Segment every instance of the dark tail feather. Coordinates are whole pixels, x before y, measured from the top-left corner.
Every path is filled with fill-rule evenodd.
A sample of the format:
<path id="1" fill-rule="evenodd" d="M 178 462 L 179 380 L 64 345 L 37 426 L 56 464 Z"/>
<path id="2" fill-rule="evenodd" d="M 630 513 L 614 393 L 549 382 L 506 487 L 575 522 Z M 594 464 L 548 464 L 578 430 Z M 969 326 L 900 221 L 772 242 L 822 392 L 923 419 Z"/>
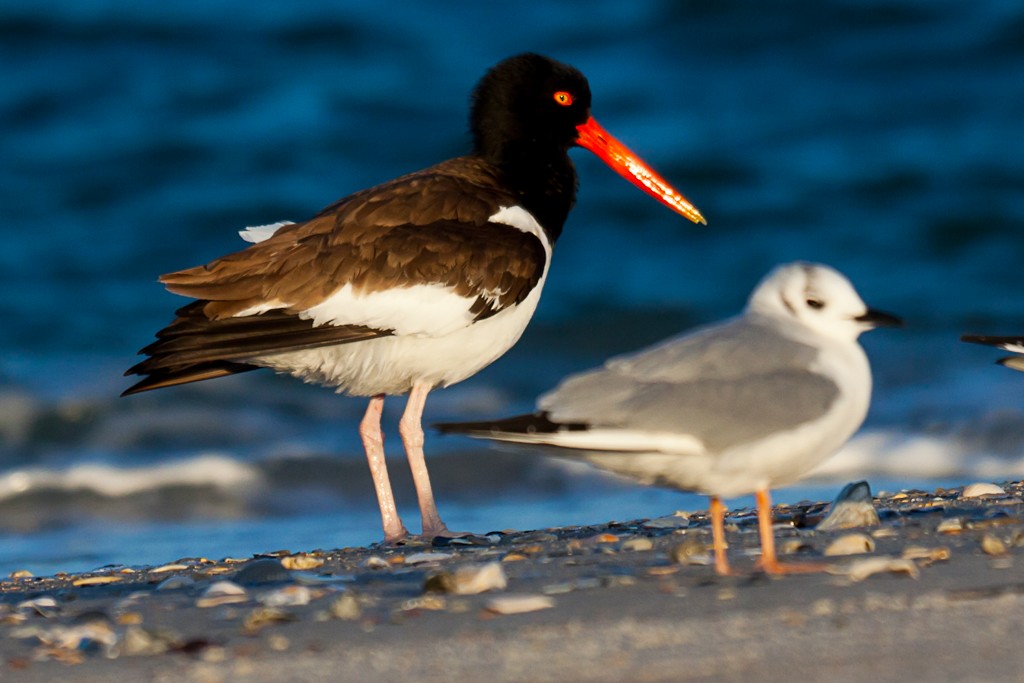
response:
<path id="1" fill-rule="evenodd" d="M 431 425 L 442 434 L 463 434 L 484 437 L 496 434 L 538 434 L 553 433 L 561 431 L 580 431 L 585 430 L 589 427 L 583 423 L 558 423 L 550 420 L 547 412 L 526 414 L 498 420 L 454 423 L 436 423 Z"/>
<path id="2" fill-rule="evenodd" d="M 975 335 L 965 334 L 960 337 L 961 341 L 1004 348 L 1009 345 L 1012 346 L 1024 346 L 1024 336 L 999 336 Z"/>
<path id="3" fill-rule="evenodd" d="M 121 394 L 122 397 L 151 390 L 210 379 L 260 369 L 256 366 L 226 361 L 215 361 L 188 366 L 183 368 L 155 370 L 142 380 L 131 386 Z M 124 374 L 148 374 L 140 372 L 133 372 L 139 365 Z"/>

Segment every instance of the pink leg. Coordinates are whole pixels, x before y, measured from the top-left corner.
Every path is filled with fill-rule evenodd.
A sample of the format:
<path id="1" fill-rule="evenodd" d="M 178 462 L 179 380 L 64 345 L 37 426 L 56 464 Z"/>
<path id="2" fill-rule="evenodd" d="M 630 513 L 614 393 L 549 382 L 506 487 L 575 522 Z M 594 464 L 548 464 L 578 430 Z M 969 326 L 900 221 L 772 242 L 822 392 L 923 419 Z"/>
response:
<path id="1" fill-rule="evenodd" d="M 399 422 L 399 431 L 405 448 L 416 490 L 422 519 L 423 536 L 430 538 L 446 534 L 448 530 L 437 511 L 424 455 L 424 433 L 422 427 L 422 415 L 426 399 L 431 387 L 425 384 L 415 384 L 409 393 L 406 408 Z"/>
<path id="2" fill-rule="evenodd" d="M 402 523 L 398 514 L 386 465 L 381 427 L 381 417 L 384 401 L 384 395 L 376 395 L 371 398 L 366 412 L 360 424 L 359 431 L 367 457 L 380 509 L 386 543 L 395 543 L 408 536 L 408 532 Z"/>

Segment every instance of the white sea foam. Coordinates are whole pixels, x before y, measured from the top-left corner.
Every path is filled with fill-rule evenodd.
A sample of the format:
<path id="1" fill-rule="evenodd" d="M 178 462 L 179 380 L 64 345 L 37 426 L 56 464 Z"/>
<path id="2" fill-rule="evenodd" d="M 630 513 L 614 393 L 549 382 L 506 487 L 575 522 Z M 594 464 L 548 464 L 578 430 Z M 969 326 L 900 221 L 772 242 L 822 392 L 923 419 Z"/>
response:
<path id="1" fill-rule="evenodd" d="M 834 456 L 816 468 L 808 475 L 808 479 L 831 480 L 874 477 L 921 479 L 969 478 L 986 480 L 1017 479 L 1024 477 L 1024 452 L 1013 455 L 979 452 L 976 445 L 968 445 L 955 436 L 947 435 L 933 436 L 894 431 L 867 431 L 854 438 Z"/>
<path id="2" fill-rule="evenodd" d="M 171 486 L 210 486 L 222 489 L 241 489 L 259 486 L 262 477 L 255 467 L 223 455 L 205 454 L 184 460 L 162 463 L 146 467 L 120 467 L 107 464 L 85 463 L 62 469 L 36 467 L 11 470 L 0 474 L 0 501 L 39 490 L 87 491 L 111 498 L 128 496 Z"/>

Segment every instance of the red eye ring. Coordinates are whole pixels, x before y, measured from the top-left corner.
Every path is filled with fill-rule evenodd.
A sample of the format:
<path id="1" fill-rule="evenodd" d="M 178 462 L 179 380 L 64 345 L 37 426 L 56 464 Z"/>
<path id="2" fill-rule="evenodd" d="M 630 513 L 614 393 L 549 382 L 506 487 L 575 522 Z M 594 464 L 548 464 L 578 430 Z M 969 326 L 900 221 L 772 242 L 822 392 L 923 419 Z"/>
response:
<path id="1" fill-rule="evenodd" d="M 563 91 L 559 91 L 554 93 L 553 98 L 558 105 L 564 106 L 568 106 L 572 105 L 573 101 L 573 97 L 569 92 Z"/>

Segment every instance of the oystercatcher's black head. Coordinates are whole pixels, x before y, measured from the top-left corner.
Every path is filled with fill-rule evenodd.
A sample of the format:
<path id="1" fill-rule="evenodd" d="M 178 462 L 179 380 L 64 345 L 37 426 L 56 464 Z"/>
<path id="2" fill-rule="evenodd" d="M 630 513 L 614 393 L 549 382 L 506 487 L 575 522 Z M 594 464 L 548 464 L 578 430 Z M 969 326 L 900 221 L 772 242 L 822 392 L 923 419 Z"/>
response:
<path id="1" fill-rule="evenodd" d="M 587 79 L 575 68 L 534 53 L 526 53 L 506 59 L 490 69 L 477 85 L 472 97 L 471 126 L 476 154 L 497 163 L 506 162 L 510 157 L 519 157 L 532 147 L 532 153 L 565 153 L 578 139 L 577 127 L 585 123 L 590 115 L 591 94 Z"/>
<path id="2" fill-rule="evenodd" d="M 635 155 L 600 126 L 591 115 L 591 94 L 588 81 L 577 69 L 538 54 L 524 53 L 506 59 L 491 68 L 480 81 L 473 92 L 470 125 L 474 141 L 474 153 L 505 171 L 508 182 L 520 192 L 529 210 L 543 210 L 551 220 L 544 227 L 557 234 L 574 200 L 576 176 L 567 152 L 571 146 L 578 145 L 590 150 L 621 175 L 665 205 L 695 222 L 705 223 L 699 211 Z"/>

